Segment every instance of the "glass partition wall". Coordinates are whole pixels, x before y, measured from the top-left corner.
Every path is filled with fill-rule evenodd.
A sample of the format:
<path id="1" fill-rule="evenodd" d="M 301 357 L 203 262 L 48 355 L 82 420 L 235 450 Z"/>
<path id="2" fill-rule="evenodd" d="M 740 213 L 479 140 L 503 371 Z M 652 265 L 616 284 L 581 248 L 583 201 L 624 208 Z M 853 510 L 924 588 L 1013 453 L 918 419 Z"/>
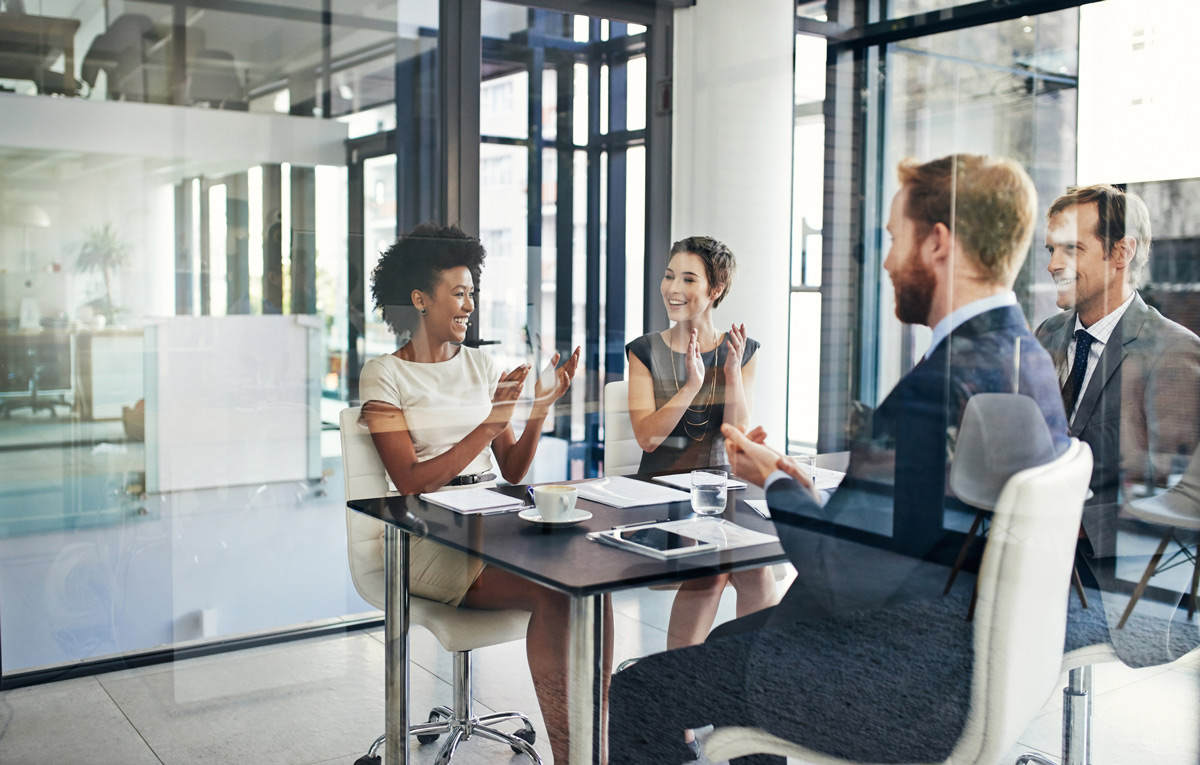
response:
<path id="1" fill-rule="evenodd" d="M 82 663 L 101 668 L 170 656 L 171 648 L 329 623 L 370 609 L 355 594 L 346 568 L 336 413 L 346 403 L 348 256 L 346 138 L 394 98 L 391 81 L 407 35 L 436 38 L 437 8 L 399 28 L 395 5 L 358 6 L 332 16 L 294 5 L 246 4 L 227 11 L 148 2 L 120 4 L 10 3 L 0 16 L 7 47 L 0 59 L 0 107 L 11 121 L 0 136 L 0 316 L 0 409 L 0 657 L 5 678 L 51 679 Z"/>
<path id="2" fill-rule="evenodd" d="M 1073 186 L 1107 182 L 1140 195 L 1148 205 L 1154 241 L 1140 296 L 1167 318 L 1194 332 L 1200 331 L 1192 261 L 1195 251 L 1196 162 L 1178 128 L 1195 107 L 1188 95 L 1195 84 L 1178 31 L 1196 18 L 1196 9 L 1187 2 L 1141 3 L 1107 0 L 1039 13 L 1038 2 L 1006 8 L 926 1 L 800 3 L 797 21 L 797 86 L 793 239 L 789 447 L 804 452 L 812 437 L 821 453 L 847 448 L 900 380 L 924 358 L 932 339 L 930 328 L 896 319 L 893 284 L 882 267 L 892 241 L 884 229 L 898 184 L 896 165 L 907 156 L 924 161 L 958 152 L 1010 157 L 1024 167 L 1037 187 L 1039 207 L 1033 242 L 1013 287 L 1023 313 L 1033 329 L 1058 312 L 1058 288 L 1050 274 L 1046 216 L 1050 203 Z M 797 394 L 797 359 L 816 330 L 801 305 L 811 276 L 804 264 L 815 248 L 824 253 L 819 285 L 821 333 L 820 406 L 816 426 L 808 426 L 807 398 Z M 1164 531 L 1121 509 L 1116 516 L 1114 587 L 1132 594 Z M 1121 457 L 1122 502 L 1161 491 L 1180 478 L 1192 452 L 1156 456 L 1155 460 L 1173 465 L 1152 481 L 1150 459 L 1136 465 Z M 1168 608 L 1187 599 L 1193 567 L 1175 565 L 1150 578 L 1146 596 Z M 844 521 L 861 540 L 883 545 L 900 544 L 900 520 L 887 513 L 877 518 L 860 513 Z M 950 565 L 971 526 L 974 511 L 946 511 L 934 556 Z M 803 173 L 815 154 L 824 157 L 824 227 L 816 224 Z M 827 85 L 820 117 L 807 113 L 800 96 L 800 82 L 815 82 L 817 66 L 824 68 Z M 827 60 L 805 64 L 814 34 L 828 38 Z M 822 146 L 804 134 L 806 124 L 824 122 Z M 1142 437 L 1124 432 L 1121 454 Z M 1162 400 L 1130 405 L 1155 410 L 1168 408 Z M 1191 384 L 1176 393 L 1186 403 L 1196 395 Z M 1147 435 L 1152 450 L 1158 428 L 1151 426 Z"/>
<path id="3" fill-rule="evenodd" d="M 646 27 L 501 3 L 481 4 L 478 191 L 448 205 L 445 134 L 439 134 L 439 67 L 446 66 L 437 4 L 242 4 L 225 10 L 153 3 L 24 3 L 21 24 L 42 24 L 26 48 L 0 54 L 0 276 L 0 661 L 6 687 L 247 644 L 298 631 L 342 630 L 379 619 L 355 591 L 347 570 L 337 412 L 356 401 L 358 372 L 365 359 L 395 350 L 395 340 L 369 302 L 369 273 L 397 232 L 423 220 L 448 218 L 479 234 L 488 250 L 473 337 L 505 368 L 584 345 L 591 360 L 551 422 L 530 481 L 596 474 L 602 456 L 597 405 L 605 374 L 622 375 L 623 342 L 641 333 L 646 171 Z M 0 28 L 19 10 L 0 10 Z"/>

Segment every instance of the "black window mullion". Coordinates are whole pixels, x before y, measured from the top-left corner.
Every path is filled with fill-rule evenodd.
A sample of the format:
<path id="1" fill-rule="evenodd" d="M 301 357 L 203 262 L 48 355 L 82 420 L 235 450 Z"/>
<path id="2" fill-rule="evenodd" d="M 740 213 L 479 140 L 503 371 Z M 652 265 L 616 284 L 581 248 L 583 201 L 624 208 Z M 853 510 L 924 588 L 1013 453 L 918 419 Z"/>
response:
<path id="1" fill-rule="evenodd" d="M 624 363 L 626 255 L 626 201 L 627 153 L 624 147 L 610 146 L 608 153 L 606 243 L 605 336 L 605 381 L 624 379 Z M 624 131 L 627 125 L 628 68 L 625 62 L 618 64 L 610 63 L 608 100 L 609 134 Z M 610 27 L 610 38 L 625 35 L 625 23 L 611 22 Z"/>

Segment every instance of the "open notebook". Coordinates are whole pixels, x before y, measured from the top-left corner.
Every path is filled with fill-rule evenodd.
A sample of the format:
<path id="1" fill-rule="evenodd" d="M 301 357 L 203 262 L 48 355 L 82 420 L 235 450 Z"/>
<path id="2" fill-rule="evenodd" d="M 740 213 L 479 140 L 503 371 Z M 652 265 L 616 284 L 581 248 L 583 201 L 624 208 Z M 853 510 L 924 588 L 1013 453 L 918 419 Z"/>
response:
<path id="1" fill-rule="evenodd" d="M 486 514 L 507 512 L 525 507 L 525 500 L 506 495 L 484 488 L 425 493 L 419 494 L 422 500 L 441 506 L 462 514 Z"/>

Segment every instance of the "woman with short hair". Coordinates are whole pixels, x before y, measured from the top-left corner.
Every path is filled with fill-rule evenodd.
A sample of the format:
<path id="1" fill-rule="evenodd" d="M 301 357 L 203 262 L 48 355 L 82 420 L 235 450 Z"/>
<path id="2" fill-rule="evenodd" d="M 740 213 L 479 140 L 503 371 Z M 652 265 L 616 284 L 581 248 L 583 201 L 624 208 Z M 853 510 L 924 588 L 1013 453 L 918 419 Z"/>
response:
<path id="1" fill-rule="evenodd" d="M 719 334 L 711 314 L 729 292 L 737 262 L 728 246 L 708 236 L 694 236 L 675 242 L 659 288 L 672 326 L 663 331 L 644 335 L 626 345 L 629 365 L 629 412 L 636 439 L 644 451 L 638 473 L 691 471 L 700 468 L 727 466 L 721 427 L 725 422 L 743 429 L 748 423 L 758 343 L 747 336 L 744 323 Z M 731 582 L 737 593 L 737 615 L 741 617 L 779 602 L 771 568 L 760 568 L 689 580 L 681 584 L 672 607 L 667 636 L 668 650 L 702 643 L 712 627 L 725 585 Z M 690 730 L 685 735 L 683 755 L 697 760 L 701 752 Z"/>

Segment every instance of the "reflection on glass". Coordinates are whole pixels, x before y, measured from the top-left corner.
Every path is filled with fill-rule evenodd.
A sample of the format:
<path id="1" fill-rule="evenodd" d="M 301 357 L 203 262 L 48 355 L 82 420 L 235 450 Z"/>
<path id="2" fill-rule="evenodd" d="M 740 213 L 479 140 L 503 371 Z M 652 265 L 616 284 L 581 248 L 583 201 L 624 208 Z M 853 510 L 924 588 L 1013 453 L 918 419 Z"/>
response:
<path id="1" fill-rule="evenodd" d="M 890 168 L 907 155 L 924 159 L 956 151 L 1010 157 L 1027 167 L 1042 199 L 1052 199 L 1075 179 L 1074 125 L 1077 99 L 1077 79 L 1073 61 L 1078 43 L 1078 10 L 1069 10 L 914 39 L 889 45 L 886 78 L 881 80 L 887 101 L 883 165 Z M 926 349 L 931 335 L 926 329 L 901 327 L 889 305 L 891 291 L 885 283 L 880 289 L 878 389 L 883 396 Z M 1043 275 L 1046 262 L 1042 249 L 1034 248 L 1014 286 L 1027 316 L 1036 323 L 1052 306 Z M 885 173 L 882 198 L 888 199 L 895 190 L 895 179 Z M 1044 236 L 1044 226 L 1040 223 L 1034 234 L 1035 242 Z"/>
<path id="2" fill-rule="evenodd" d="M 396 237 L 396 162 L 394 154 L 382 157 L 367 159 L 364 163 L 364 274 L 368 280 L 382 252 L 394 242 Z M 364 333 L 365 347 L 363 358 L 370 358 L 395 350 L 395 339 L 384 323 L 378 311 L 370 310 L 367 314 Z M 373 305 L 368 296 L 368 306 Z"/>

